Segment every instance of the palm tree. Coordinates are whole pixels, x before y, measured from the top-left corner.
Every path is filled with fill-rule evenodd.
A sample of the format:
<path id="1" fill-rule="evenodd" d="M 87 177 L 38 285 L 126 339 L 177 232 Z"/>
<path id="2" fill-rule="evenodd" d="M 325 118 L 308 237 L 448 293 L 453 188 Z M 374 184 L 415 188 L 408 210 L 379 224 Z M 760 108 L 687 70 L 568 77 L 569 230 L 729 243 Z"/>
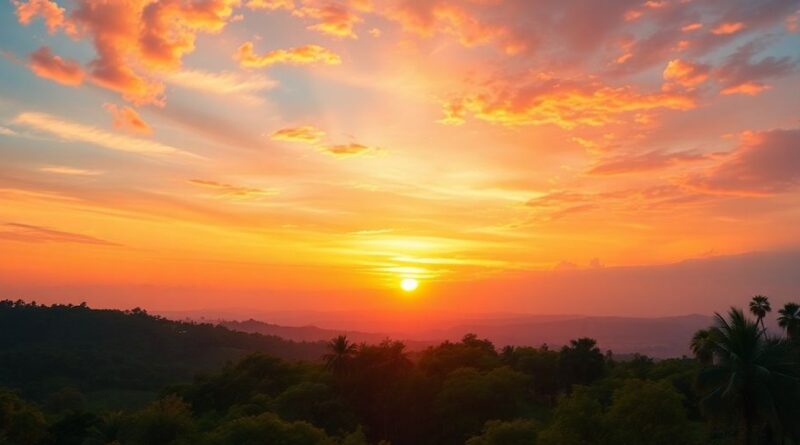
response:
<path id="1" fill-rule="evenodd" d="M 778 321 L 779 326 L 785 329 L 788 337 L 794 341 L 800 340 L 800 304 L 791 302 L 785 304 L 783 308 L 778 311 L 779 314 Z"/>
<path id="2" fill-rule="evenodd" d="M 757 323 L 747 318 L 741 309 L 732 308 L 726 318 L 719 314 L 715 315 L 715 326 L 709 329 L 710 349 L 714 357 L 713 365 L 705 367 L 698 376 L 699 387 L 704 393 L 701 402 L 702 409 L 708 414 L 716 416 L 731 416 L 739 421 L 742 444 L 753 445 L 758 433 L 767 428 L 776 438 L 790 435 L 789 429 L 793 427 L 792 416 L 796 415 L 796 401 L 800 395 L 800 368 L 789 345 L 784 341 L 768 338 Z"/>
<path id="3" fill-rule="evenodd" d="M 710 365 L 713 361 L 712 334 L 710 329 L 701 329 L 696 332 L 692 338 L 691 343 L 691 349 L 698 361 L 703 365 Z"/>
<path id="4" fill-rule="evenodd" d="M 765 326 L 763 320 L 767 314 L 771 311 L 771 306 L 769 302 L 768 297 L 761 295 L 756 295 L 751 299 L 749 306 L 750 311 L 753 315 L 757 317 L 757 324 L 760 324 L 763 330 L 765 331 Z"/>
<path id="5" fill-rule="evenodd" d="M 327 347 L 330 352 L 322 357 L 326 363 L 326 367 L 336 373 L 342 371 L 347 365 L 347 363 L 357 350 L 357 345 L 349 341 L 346 335 L 340 335 L 327 342 Z"/>

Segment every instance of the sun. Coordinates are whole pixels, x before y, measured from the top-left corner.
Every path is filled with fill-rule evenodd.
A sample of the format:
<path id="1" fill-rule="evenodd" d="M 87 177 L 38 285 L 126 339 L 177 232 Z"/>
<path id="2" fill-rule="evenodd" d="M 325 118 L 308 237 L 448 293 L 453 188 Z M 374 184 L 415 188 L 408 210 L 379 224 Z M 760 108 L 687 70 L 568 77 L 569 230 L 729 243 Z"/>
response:
<path id="1" fill-rule="evenodd" d="M 418 280 L 411 278 L 406 278 L 401 281 L 400 285 L 403 290 L 407 292 L 411 292 L 417 289 L 419 282 Z"/>

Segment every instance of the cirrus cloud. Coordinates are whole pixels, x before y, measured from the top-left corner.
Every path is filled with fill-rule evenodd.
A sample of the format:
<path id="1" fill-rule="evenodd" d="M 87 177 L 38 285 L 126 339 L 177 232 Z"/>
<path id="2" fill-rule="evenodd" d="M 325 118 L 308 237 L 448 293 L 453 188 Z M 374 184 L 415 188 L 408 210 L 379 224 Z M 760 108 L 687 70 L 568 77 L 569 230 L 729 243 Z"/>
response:
<path id="1" fill-rule="evenodd" d="M 55 136 L 63 140 L 90 143 L 106 149 L 148 155 L 187 155 L 193 157 L 197 156 L 174 147 L 154 141 L 136 138 L 107 132 L 92 126 L 77 123 L 44 113 L 32 112 L 22 112 L 12 122 L 17 125 L 26 127 Z"/>

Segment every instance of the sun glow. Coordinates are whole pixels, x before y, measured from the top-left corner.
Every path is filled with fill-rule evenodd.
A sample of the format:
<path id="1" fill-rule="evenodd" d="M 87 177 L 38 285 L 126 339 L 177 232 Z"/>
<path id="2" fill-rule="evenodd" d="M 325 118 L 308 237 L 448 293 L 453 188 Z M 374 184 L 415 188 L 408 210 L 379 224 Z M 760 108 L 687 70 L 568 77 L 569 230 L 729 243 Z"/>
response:
<path id="1" fill-rule="evenodd" d="M 411 292 L 417 289 L 417 288 L 419 284 L 418 280 L 411 278 L 406 278 L 402 280 L 400 284 L 402 289 L 407 292 Z"/>

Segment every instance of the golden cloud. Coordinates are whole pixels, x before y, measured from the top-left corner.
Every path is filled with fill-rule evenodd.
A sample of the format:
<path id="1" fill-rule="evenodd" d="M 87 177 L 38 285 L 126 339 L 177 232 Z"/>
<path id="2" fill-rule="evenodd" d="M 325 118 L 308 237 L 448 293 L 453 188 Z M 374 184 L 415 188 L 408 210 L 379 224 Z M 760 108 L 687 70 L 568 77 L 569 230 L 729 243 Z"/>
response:
<path id="1" fill-rule="evenodd" d="M 444 123 L 458 124 L 470 113 L 477 119 L 492 123 L 512 126 L 552 124 L 568 129 L 581 125 L 600 126 L 621 121 L 627 115 L 662 109 L 684 110 L 696 107 L 695 99 L 687 95 L 669 92 L 641 93 L 630 87 L 611 87 L 594 80 L 581 82 L 544 78 L 528 84 L 520 84 L 492 89 L 482 93 L 462 97 L 446 102 L 444 106 L 445 114 Z"/>
<path id="2" fill-rule="evenodd" d="M 235 54 L 235 58 L 242 67 L 251 68 L 257 68 L 266 67 L 277 64 L 303 65 L 312 64 L 316 64 L 337 65 L 341 63 L 340 57 L 335 53 L 323 47 L 316 45 L 306 45 L 286 50 L 282 49 L 270 51 L 262 55 L 255 54 L 253 42 L 248 41 L 241 45 Z"/>
<path id="3" fill-rule="evenodd" d="M 275 140 L 313 144 L 317 143 L 325 136 L 325 132 L 313 126 L 301 126 L 299 127 L 285 128 L 277 130 L 271 134 L 271 139 Z"/>

